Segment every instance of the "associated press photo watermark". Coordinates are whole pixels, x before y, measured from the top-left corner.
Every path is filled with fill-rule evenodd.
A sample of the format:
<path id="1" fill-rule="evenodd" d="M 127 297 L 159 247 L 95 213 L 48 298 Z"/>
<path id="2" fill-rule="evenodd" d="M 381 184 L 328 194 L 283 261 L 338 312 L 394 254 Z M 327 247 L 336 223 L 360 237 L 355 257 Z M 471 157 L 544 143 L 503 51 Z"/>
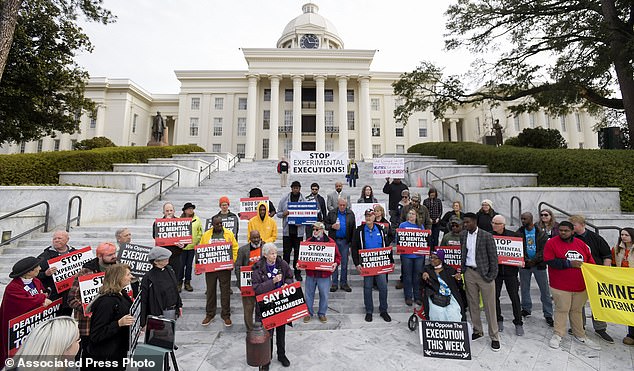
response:
<path id="1" fill-rule="evenodd" d="M 154 356 L 127 358 L 120 360 L 107 360 L 88 358 L 84 358 L 77 360 L 72 357 L 36 356 L 23 355 L 12 358 L 5 359 L 5 367 L 8 369 L 16 368 L 22 370 L 63 369 L 96 368 L 104 369 L 113 368 L 153 368 L 162 363 L 163 358 L 159 356 Z"/>

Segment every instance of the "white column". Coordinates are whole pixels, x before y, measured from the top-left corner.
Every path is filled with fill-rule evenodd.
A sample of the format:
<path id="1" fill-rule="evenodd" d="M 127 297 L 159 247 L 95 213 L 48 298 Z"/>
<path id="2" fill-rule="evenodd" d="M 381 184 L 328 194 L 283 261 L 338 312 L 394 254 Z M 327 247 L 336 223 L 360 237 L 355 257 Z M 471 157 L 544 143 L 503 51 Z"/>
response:
<path id="1" fill-rule="evenodd" d="M 359 107 L 360 124 L 359 131 L 361 158 L 362 160 L 371 159 L 372 157 L 371 131 L 370 118 L 370 105 L 369 82 L 370 76 L 359 76 L 360 88 L 360 103 Z"/>
<path id="2" fill-rule="evenodd" d="M 253 161 L 255 157 L 256 140 L 257 134 L 256 129 L 257 107 L 257 87 L 258 75 L 249 74 L 248 77 L 247 117 L 247 125 L 246 130 L 247 136 L 246 141 L 245 156 L 244 161 Z"/>
<path id="3" fill-rule="evenodd" d="M 457 130 L 457 119 L 450 119 L 450 141 L 452 142 L 456 142 L 458 141 Z"/>
<path id="4" fill-rule="evenodd" d="M 279 121 L 279 95 L 280 75 L 270 75 L 271 87 L 271 94 L 270 117 L 269 146 L 269 159 L 278 159 L 279 157 L 278 151 L 279 143 L 279 135 L 278 131 Z"/>
<path id="5" fill-rule="evenodd" d="M 302 107 L 302 94 L 301 94 L 303 75 L 292 75 L 293 83 L 293 122 L 292 145 L 292 150 L 297 151 L 301 151 L 301 145 L 302 133 L 301 129 Z"/>
<path id="6" fill-rule="evenodd" d="M 325 103 L 324 92 L 326 76 L 322 75 L 317 75 L 314 77 L 316 84 L 316 150 L 321 152 L 325 151 Z"/>
<path id="7" fill-rule="evenodd" d="M 338 86 L 338 112 L 339 138 L 339 146 L 338 151 L 344 151 L 348 154 L 348 136 L 347 113 L 347 84 L 348 76 L 337 76 Z"/>

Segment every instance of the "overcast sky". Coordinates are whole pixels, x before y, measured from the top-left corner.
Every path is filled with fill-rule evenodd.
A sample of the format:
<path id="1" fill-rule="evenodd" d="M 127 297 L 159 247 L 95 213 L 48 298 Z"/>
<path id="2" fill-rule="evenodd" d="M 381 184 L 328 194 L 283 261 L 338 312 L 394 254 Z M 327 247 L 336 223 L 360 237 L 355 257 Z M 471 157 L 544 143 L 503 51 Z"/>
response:
<path id="1" fill-rule="evenodd" d="M 247 66 L 240 48 L 274 48 L 287 23 L 302 13 L 301 8 L 306 0 L 105 0 L 103 5 L 117 15 L 117 22 L 105 26 L 88 23 L 83 25 L 94 46 L 94 53 L 78 55 L 78 61 L 93 77 L 129 78 L 153 94 L 178 93 L 180 87 L 173 70 L 199 69 L 204 70 L 246 70 Z M 445 19 L 443 13 L 452 1 L 392 0 L 320 0 L 315 2 L 319 7 L 319 14 L 332 22 L 337 29 L 346 49 L 378 49 L 371 67 L 372 71 L 404 72 L 413 70 L 421 60 L 430 60 L 445 68 L 447 73 L 460 74 L 466 72 L 472 57 L 465 51 L 448 53 L 442 49 Z"/>

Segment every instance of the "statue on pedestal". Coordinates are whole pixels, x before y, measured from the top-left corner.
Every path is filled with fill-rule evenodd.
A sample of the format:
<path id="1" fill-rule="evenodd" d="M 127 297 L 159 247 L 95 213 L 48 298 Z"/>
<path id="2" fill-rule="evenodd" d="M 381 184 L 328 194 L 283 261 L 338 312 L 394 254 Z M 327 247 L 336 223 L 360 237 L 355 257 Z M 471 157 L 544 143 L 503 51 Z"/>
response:
<path id="1" fill-rule="evenodd" d="M 160 113 L 161 112 L 157 112 L 157 114 L 154 118 L 152 128 L 152 135 L 153 141 L 157 142 L 161 142 L 166 128 L 165 122 Z"/>
<path id="2" fill-rule="evenodd" d="M 495 136 L 496 140 L 496 146 L 501 146 L 503 143 L 503 135 L 502 131 L 503 129 L 499 122 L 499 119 L 495 119 L 492 130 L 492 134 Z"/>

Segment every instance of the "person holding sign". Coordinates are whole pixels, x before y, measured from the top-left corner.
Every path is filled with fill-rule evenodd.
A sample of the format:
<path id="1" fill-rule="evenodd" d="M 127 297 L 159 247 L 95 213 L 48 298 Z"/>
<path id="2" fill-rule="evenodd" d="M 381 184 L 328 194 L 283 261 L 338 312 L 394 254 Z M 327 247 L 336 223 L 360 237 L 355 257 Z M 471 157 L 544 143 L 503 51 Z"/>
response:
<path id="1" fill-rule="evenodd" d="M 461 296 L 459 290 L 458 282 L 461 278 L 460 273 L 457 273 L 455 269 L 444 262 L 445 252 L 441 248 L 430 254 L 430 260 L 431 264 L 425 266 L 422 276 L 425 285 L 424 290 L 426 302 L 426 314 L 428 319 L 434 321 L 441 321 L 460 322 L 462 318 L 463 305 Z"/>
<path id="2" fill-rule="evenodd" d="M 143 278 L 141 282 L 141 292 L 140 296 L 141 304 L 141 326 L 145 326 L 148 315 L 159 316 L 175 320 L 182 315 L 182 301 L 177 288 L 177 281 L 176 274 L 168 264 L 171 252 L 165 248 L 156 246 L 149 253 L 148 258 L 153 267 Z"/>
<path id="3" fill-rule="evenodd" d="M 328 230 L 329 238 L 333 239 L 341 256 L 341 273 L 340 275 L 338 265 L 335 269 L 331 285 L 330 292 L 336 292 L 339 288 L 339 281 L 341 284 L 340 288 L 347 292 L 353 291 L 347 283 L 348 275 L 348 262 L 350 246 L 356 226 L 355 217 L 354 213 L 347 207 L 347 202 L 345 198 L 339 198 L 337 204 L 337 208 L 329 212 L 325 220 L 325 226 Z"/>
<path id="4" fill-rule="evenodd" d="M 175 272 L 179 272 L 182 266 L 180 256 L 186 244 L 179 242 L 174 245 L 164 246 L 163 247 L 167 248 L 172 254 L 169 261 L 169 264 Z M 163 219 L 175 219 L 175 211 L 174 207 L 172 203 L 167 202 L 163 206 Z M 157 239 L 157 231 L 156 220 L 153 225 L 153 238 Z"/>
<path id="5" fill-rule="evenodd" d="M 0 339 L 2 339 L 0 353 L 0 364 L 3 364 L 8 357 L 7 350 L 9 327 L 9 321 L 40 306 L 48 306 L 53 302 L 47 296 L 44 286 L 37 277 L 41 269 L 40 265 L 41 259 L 33 257 L 26 257 L 15 263 L 9 276 L 13 280 L 6 286 L 0 308 Z"/>
<path id="6" fill-rule="evenodd" d="M 96 252 L 97 257 L 85 263 L 80 272 L 74 280 L 68 295 L 69 301 L 69 305 L 74 311 L 74 316 L 78 323 L 80 335 L 82 340 L 81 347 L 81 357 L 84 359 L 89 356 L 87 348 L 89 343 L 90 317 L 85 315 L 83 302 L 80 287 L 79 277 L 101 272 L 105 272 L 106 269 L 117 262 L 117 253 L 116 246 L 110 242 L 105 242 L 98 245 Z"/>
<path id="7" fill-rule="evenodd" d="M 285 285 L 293 283 L 293 274 L 287 262 L 277 255 L 277 246 L 272 243 L 267 243 L 262 247 L 263 255 L 258 262 L 253 265 L 252 281 L 252 285 L 256 295 L 262 294 L 272 291 Z M 285 329 L 286 323 L 273 329 L 269 330 L 271 346 L 271 353 L 273 350 L 273 335 L 275 332 L 278 359 L 284 367 L 290 367 L 290 362 L 285 354 Z M 256 320 L 261 322 L 262 316 L 259 307 L 256 313 Z M 262 370 L 269 370 L 269 364 L 262 367 Z"/>
<path id="8" fill-rule="evenodd" d="M 420 279 L 423 271 L 423 267 L 425 263 L 425 259 L 424 255 L 414 254 L 401 254 L 401 265 L 405 304 L 412 307 L 414 299 L 418 305 L 422 305 L 423 301 L 421 283 Z M 407 214 L 407 220 L 399 225 L 399 229 L 424 229 L 416 223 L 417 219 L 417 211 L 412 209 Z M 397 246 L 398 244 L 398 231 L 397 233 Z"/>
<path id="9" fill-rule="evenodd" d="M 269 201 L 263 201 L 258 204 L 257 208 L 258 214 L 249 220 L 248 225 L 248 236 L 251 236 L 251 231 L 257 230 L 262 240 L 266 243 L 270 242 L 271 243 L 275 242 L 277 238 L 277 224 L 270 215 L 268 207 L 269 205 Z"/>
<path id="10" fill-rule="evenodd" d="M 352 254 L 354 263 L 358 271 L 361 272 L 361 261 L 359 251 L 365 249 L 373 249 L 386 247 L 385 240 L 385 234 L 382 227 L 375 223 L 375 215 L 373 209 L 367 209 L 364 214 L 365 218 L 365 223 L 355 229 L 352 244 Z M 374 306 L 372 295 L 372 287 L 375 279 L 379 290 L 379 306 L 380 316 L 387 322 L 391 322 L 391 318 L 387 311 L 388 307 L 387 298 L 387 273 L 371 276 L 364 276 L 364 291 L 365 321 L 370 322 L 374 319 L 372 317 Z M 389 258 L 393 264 L 393 258 L 391 252 Z"/>
<path id="11" fill-rule="evenodd" d="M 224 227 L 232 231 L 236 237 L 236 239 L 238 238 L 240 221 L 239 217 L 229 209 L 230 205 L 230 199 L 226 196 L 222 196 L 219 200 L 219 204 L 220 210 L 215 216 L 219 216 L 222 218 L 223 226 Z M 211 228 L 205 228 L 205 231 L 209 229 Z M 208 219 L 208 223 L 210 222 Z"/>
<path id="12" fill-rule="evenodd" d="M 306 270 L 305 295 L 309 313 L 309 316 L 304 317 L 304 323 L 309 323 L 314 313 L 313 306 L 316 288 L 319 288 L 319 302 L 318 317 L 320 322 L 325 323 L 327 322 L 326 312 L 328 307 L 328 300 L 332 271 L 312 270 Z M 313 232 L 311 237 L 306 241 L 315 242 L 334 242 L 324 233 L 325 225 L 321 222 L 316 222 L 312 228 Z M 337 248 L 335 248 L 334 264 L 337 266 L 341 263 L 341 256 Z"/>
<path id="13" fill-rule="evenodd" d="M 74 252 L 76 249 L 68 244 L 69 238 L 68 232 L 61 230 L 59 230 L 54 232 L 51 246 L 47 247 L 43 252 L 38 255 L 38 258 L 42 259 L 40 264 L 41 270 L 37 277 L 49 292 L 49 299 L 54 300 L 61 297 L 64 300 L 62 306 L 58 312 L 58 315 L 72 315 L 72 309 L 68 305 L 68 291 L 58 293 L 53 277 L 58 268 L 49 266 L 49 260 L 55 258 Z"/>
<path id="14" fill-rule="evenodd" d="M 201 221 L 194 211 L 196 207 L 193 203 L 187 202 L 182 209 L 183 212 L 180 218 L 192 218 L 192 242 L 184 247 L 181 256 L 181 269 L 177 272 L 178 291 L 180 292 L 184 281 L 184 287 L 186 291 L 190 292 L 194 291 L 191 285 L 192 272 L 194 255 L 195 255 L 194 248 L 199 243 L 203 233 L 202 225 Z"/>
<path id="15" fill-rule="evenodd" d="M 296 281 L 302 281 L 301 272 L 297 268 L 297 261 L 299 253 L 299 243 L 303 240 L 305 227 L 302 225 L 292 225 L 288 223 L 288 217 L 289 213 L 288 206 L 288 202 L 305 202 L 305 197 L 300 193 L 301 187 L 300 181 L 293 181 L 291 184 L 291 192 L 285 195 L 280 201 L 278 205 L 277 217 L 282 219 L 283 229 L 283 258 L 287 263 L 291 264 L 291 252 L 293 252 L 293 268 Z"/>
<path id="16" fill-rule="evenodd" d="M 206 290 L 206 315 L 201 324 L 205 326 L 209 325 L 214 319 L 216 314 L 217 306 L 216 289 L 218 282 L 220 286 L 221 308 L 221 317 L 226 327 L 232 326 L 232 322 L 230 318 L 230 303 L 231 289 L 230 285 L 231 279 L 231 270 L 220 270 L 211 272 L 205 272 Z M 232 261 L 236 261 L 239 246 L 232 232 L 228 229 L 223 227 L 221 217 L 217 216 L 212 219 L 212 228 L 204 233 L 201 239 L 201 244 L 208 244 L 219 241 L 231 243 L 232 248 Z"/>
<path id="17" fill-rule="evenodd" d="M 259 261 L 262 255 L 262 250 L 263 242 L 261 239 L 260 234 L 257 230 L 253 230 L 250 234 L 248 243 L 239 248 L 234 268 L 238 284 L 239 284 L 242 290 L 241 277 L 241 267 L 250 267 L 254 264 Z M 254 295 L 245 296 L 243 292 L 242 298 L 244 321 L 248 332 L 249 331 L 253 330 L 253 315 L 256 304 L 256 300 Z"/>
<path id="18" fill-rule="evenodd" d="M 617 243 L 612 250 L 612 265 L 617 267 L 630 268 L 634 268 L 634 228 L 627 227 L 622 229 L 621 229 Z M 634 345 L 634 326 L 628 326 L 628 333 L 622 342 L 627 345 Z"/>

